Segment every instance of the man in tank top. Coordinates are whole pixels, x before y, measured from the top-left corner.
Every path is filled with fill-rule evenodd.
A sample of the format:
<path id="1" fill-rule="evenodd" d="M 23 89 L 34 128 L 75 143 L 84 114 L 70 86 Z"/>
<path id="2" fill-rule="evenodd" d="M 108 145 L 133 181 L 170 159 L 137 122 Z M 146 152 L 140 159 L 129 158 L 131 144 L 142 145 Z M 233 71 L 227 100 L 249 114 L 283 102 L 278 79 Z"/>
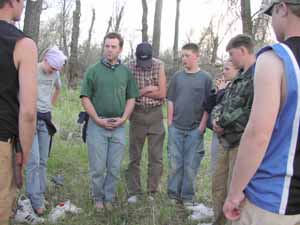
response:
<path id="1" fill-rule="evenodd" d="M 259 52 L 254 77 L 254 99 L 251 114 L 245 132 L 241 141 L 233 174 L 230 190 L 223 208 L 225 214 L 228 219 L 236 221 L 232 224 L 255 225 L 261 224 L 292 225 L 300 224 L 300 184 L 299 180 L 300 172 L 299 166 L 300 160 L 299 138 L 300 112 L 300 70 L 299 66 L 300 58 L 300 0 L 271 0 L 265 9 L 265 13 L 272 16 L 272 25 L 277 39 L 280 43 L 264 48 Z"/>
<path id="2" fill-rule="evenodd" d="M 0 225 L 8 225 L 13 201 L 15 197 L 16 189 L 16 185 L 13 174 L 13 145 L 12 141 L 17 138 L 19 140 L 23 150 L 23 158 L 22 163 L 24 166 L 27 162 L 31 147 L 34 133 L 36 116 L 36 102 L 37 96 L 36 79 L 37 51 L 35 43 L 30 39 L 25 36 L 25 34 L 12 25 L 12 22 L 19 21 L 24 7 L 24 0 L 0 0 L 0 93 Z"/>

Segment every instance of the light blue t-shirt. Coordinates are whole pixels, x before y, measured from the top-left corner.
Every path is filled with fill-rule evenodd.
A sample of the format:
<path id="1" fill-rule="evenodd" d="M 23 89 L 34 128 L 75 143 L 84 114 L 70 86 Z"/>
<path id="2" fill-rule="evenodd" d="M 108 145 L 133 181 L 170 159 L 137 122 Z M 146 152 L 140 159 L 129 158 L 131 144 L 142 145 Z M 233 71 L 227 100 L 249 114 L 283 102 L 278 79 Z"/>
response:
<path id="1" fill-rule="evenodd" d="M 52 107 L 52 103 L 51 103 L 54 87 L 59 89 L 61 86 L 61 81 L 59 72 L 55 72 L 50 74 L 48 74 L 43 71 L 42 64 L 39 64 L 38 67 L 37 71 L 38 71 L 37 75 L 38 85 L 38 97 L 37 106 L 38 112 L 42 112 L 43 113 L 47 112 L 51 112 Z"/>

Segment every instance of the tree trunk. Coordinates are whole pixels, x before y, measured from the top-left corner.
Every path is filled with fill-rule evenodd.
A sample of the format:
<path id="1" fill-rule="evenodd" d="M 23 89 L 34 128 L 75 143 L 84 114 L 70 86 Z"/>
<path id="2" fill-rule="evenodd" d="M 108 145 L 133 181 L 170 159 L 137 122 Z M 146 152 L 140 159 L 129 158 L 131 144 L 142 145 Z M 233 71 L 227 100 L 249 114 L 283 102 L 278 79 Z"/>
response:
<path id="1" fill-rule="evenodd" d="M 37 45 L 38 43 L 39 36 L 40 16 L 42 12 L 43 0 L 34 1 L 30 0 L 26 2 L 26 9 L 25 13 L 24 26 L 23 30 L 25 34 L 32 38 L 36 43 Z"/>
<path id="2" fill-rule="evenodd" d="M 153 53 L 155 57 L 158 57 L 159 55 L 160 45 L 161 27 L 161 20 L 162 14 L 163 0 L 156 0 L 155 13 L 153 31 L 153 38 L 152 42 L 153 48 Z"/>
<path id="3" fill-rule="evenodd" d="M 123 5 L 120 10 L 116 16 L 115 20 L 116 22 L 114 30 L 114 32 L 120 32 L 120 29 L 121 21 L 123 17 L 124 5 Z"/>
<path id="4" fill-rule="evenodd" d="M 78 61 L 78 47 L 79 31 L 80 23 L 81 9 L 81 5 L 80 0 L 76 0 L 76 8 L 73 13 L 73 24 L 72 31 L 71 48 L 71 52 L 68 67 L 68 86 L 75 89 L 80 75 L 80 69 Z"/>
<path id="5" fill-rule="evenodd" d="M 241 0 L 241 14 L 243 29 L 243 33 L 246 34 L 253 36 L 252 27 L 251 7 L 251 5 L 250 0 Z"/>
<path id="6" fill-rule="evenodd" d="M 142 0 L 143 15 L 142 16 L 142 41 L 144 42 L 148 42 L 148 22 L 147 24 L 148 11 L 147 0 Z"/>
<path id="7" fill-rule="evenodd" d="M 68 57 L 69 57 L 69 53 L 67 41 L 66 23 L 67 11 L 66 4 L 66 0 L 63 0 L 62 17 L 62 36 L 63 48 L 64 54 Z"/>
<path id="8" fill-rule="evenodd" d="M 95 10 L 93 7 L 92 12 L 92 18 L 91 25 L 90 25 L 88 38 L 86 42 L 86 44 L 84 50 L 84 66 L 87 67 L 89 63 L 90 57 L 89 58 L 90 54 L 90 50 L 92 35 L 95 19 Z"/>
<path id="9" fill-rule="evenodd" d="M 213 43 L 212 41 L 213 47 L 212 51 L 211 64 L 215 64 L 216 62 L 217 57 L 217 53 L 219 45 L 219 38 L 217 33 L 216 35 L 218 36 L 213 37 Z"/>
<path id="10" fill-rule="evenodd" d="M 180 1 L 182 0 L 177 0 L 176 10 L 175 27 L 174 41 L 173 48 L 173 62 L 175 67 L 177 68 L 179 60 L 178 59 L 178 44 L 179 28 L 179 24 L 180 8 Z"/>
<path id="11" fill-rule="evenodd" d="M 112 16 L 111 16 L 108 22 L 107 30 L 106 31 L 105 35 L 108 34 L 111 28 L 112 24 L 112 18 L 113 20 Z M 104 37 L 101 45 L 101 53 L 100 54 L 102 58 L 104 51 L 104 50 Z"/>
<path id="12" fill-rule="evenodd" d="M 95 10 L 93 7 L 92 12 L 92 19 L 89 31 L 89 34 L 87 42 L 87 48 L 86 48 L 89 53 L 90 50 L 90 46 L 91 42 L 92 34 L 93 29 L 95 20 Z"/>

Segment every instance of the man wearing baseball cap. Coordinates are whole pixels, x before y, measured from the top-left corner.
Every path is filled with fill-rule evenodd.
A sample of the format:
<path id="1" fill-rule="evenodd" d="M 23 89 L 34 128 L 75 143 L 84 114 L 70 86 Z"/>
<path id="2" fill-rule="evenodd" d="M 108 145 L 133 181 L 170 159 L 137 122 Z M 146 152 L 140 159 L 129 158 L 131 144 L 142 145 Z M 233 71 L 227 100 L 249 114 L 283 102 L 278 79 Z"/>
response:
<path id="1" fill-rule="evenodd" d="M 258 54 L 254 78 L 254 99 L 250 118 L 240 144 L 233 174 L 231 185 L 223 210 L 226 217 L 230 220 L 234 221 L 233 224 L 252 225 L 270 224 L 275 225 L 295 225 L 300 224 L 300 129 L 300 43 L 300 0 L 273 0 L 268 3 L 263 12 L 272 17 L 272 25 L 277 39 L 279 43 L 263 48 Z"/>
<path id="2" fill-rule="evenodd" d="M 142 152 L 146 137 L 148 141 L 148 170 L 147 193 L 150 195 L 148 199 L 152 199 L 154 194 L 158 191 L 159 184 L 163 169 L 162 156 L 165 133 L 163 122 L 162 106 L 166 96 L 166 79 L 163 62 L 157 59 L 152 57 L 153 50 L 151 45 L 146 42 L 141 42 L 136 49 L 136 59 L 128 64 L 135 77 L 141 95 L 136 100 L 135 108 L 130 118 L 130 129 L 129 134 L 130 138 L 129 145 L 129 150 L 130 162 L 128 168 L 128 174 L 127 179 L 129 194 L 128 203 L 137 203 L 139 196 L 142 192 L 140 178 L 140 163 L 142 156 Z"/>

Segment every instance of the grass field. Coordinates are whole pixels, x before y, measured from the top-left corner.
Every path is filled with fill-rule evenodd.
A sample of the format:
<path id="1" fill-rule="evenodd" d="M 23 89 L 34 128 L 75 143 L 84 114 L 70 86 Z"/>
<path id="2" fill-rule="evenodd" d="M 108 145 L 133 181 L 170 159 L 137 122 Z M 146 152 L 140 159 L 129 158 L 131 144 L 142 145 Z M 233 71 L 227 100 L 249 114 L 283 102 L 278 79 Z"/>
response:
<path id="1" fill-rule="evenodd" d="M 77 116 L 81 108 L 78 91 L 66 90 L 64 89 L 57 106 L 53 109 L 53 115 L 54 121 L 59 129 L 59 133 L 55 135 L 51 156 L 48 163 L 48 190 L 46 194 L 46 198 L 49 202 L 51 208 L 61 201 L 71 200 L 77 206 L 83 209 L 83 213 L 79 215 L 68 215 L 65 219 L 58 223 L 62 225 L 188 225 L 199 224 L 199 222 L 192 222 L 187 219 L 190 213 L 182 208 L 172 204 L 167 197 L 166 192 L 166 186 L 168 170 L 167 153 L 166 146 L 167 140 L 165 140 L 164 155 L 164 173 L 161 182 L 160 193 L 155 196 L 155 201 L 151 202 L 145 196 L 144 200 L 134 205 L 127 205 L 127 194 L 125 182 L 125 175 L 128 163 L 128 149 L 126 149 L 126 155 L 122 165 L 121 176 L 117 191 L 116 206 L 112 211 L 106 212 L 96 212 L 90 194 L 90 190 L 88 170 L 87 147 L 81 140 L 80 133 L 80 127 L 77 123 Z M 209 147 L 211 135 L 208 131 L 205 136 L 205 148 L 206 154 L 202 161 L 201 166 L 197 180 L 197 201 L 205 204 L 211 207 L 211 191 L 210 160 Z M 147 174 L 147 154 L 144 150 L 141 172 L 143 186 L 145 187 Z M 63 187 L 57 187 L 50 182 L 52 175 L 64 175 L 65 180 Z"/>

